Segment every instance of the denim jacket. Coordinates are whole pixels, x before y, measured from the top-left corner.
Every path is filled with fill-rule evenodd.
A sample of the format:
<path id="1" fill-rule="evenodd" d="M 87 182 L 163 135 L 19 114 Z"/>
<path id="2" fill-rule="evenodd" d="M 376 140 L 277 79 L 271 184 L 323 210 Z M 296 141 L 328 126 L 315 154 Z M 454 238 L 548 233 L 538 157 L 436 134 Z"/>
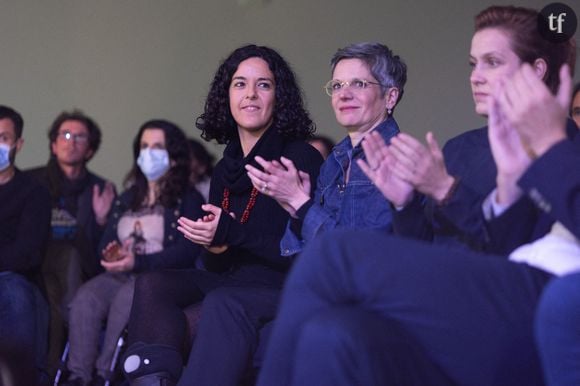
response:
<path id="1" fill-rule="evenodd" d="M 348 136 L 335 146 L 332 152 L 321 168 L 314 197 L 306 205 L 310 205 L 303 219 L 300 236 L 294 233 L 289 222 L 280 244 L 282 256 L 290 256 L 299 253 L 307 242 L 322 232 L 334 229 L 383 229 L 387 231 L 392 231 L 392 216 L 390 204 L 381 193 L 366 176 L 356 163 L 357 159 L 366 159 L 360 143 L 353 148 Z M 390 117 L 374 129 L 381 134 L 387 143 L 400 131 L 394 118 Z M 351 169 L 349 180 L 345 183 L 349 164 Z"/>

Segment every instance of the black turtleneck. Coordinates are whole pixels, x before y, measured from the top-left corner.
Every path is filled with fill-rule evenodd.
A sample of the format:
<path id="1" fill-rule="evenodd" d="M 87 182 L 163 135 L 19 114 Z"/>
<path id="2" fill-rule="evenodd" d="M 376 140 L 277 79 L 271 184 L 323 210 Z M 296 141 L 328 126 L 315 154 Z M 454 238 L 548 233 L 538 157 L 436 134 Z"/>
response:
<path id="1" fill-rule="evenodd" d="M 255 265 L 269 268 L 279 272 L 285 272 L 291 262 L 280 254 L 280 241 L 290 215 L 273 199 L 258 192 L 254 207 L 250 212 L 248 222 L 241 225 L 239 221 L 250 199 L 252 185 L 244 167 L 248 163 L 261 169 L 254 159 L 257 154 L 267 160 L 278 160 L 283 156 L 293 161 L 296 168 L 310 174 L 313 192 L 322 160 L 318 151 L 304 141 L 286 140 L 274 130 L 267 130 L 245 158 L 238 138 L 227 145 L 222 160 L 217 164 L 212 177 L 209 202 L 221 208 L 225 188 L 230 191 L 230 202 L 229 211 L 235 214 L 236 220 L 229 216 L 222 215 L 214 238 L 214 245 L 229 244 L 228 251 L 220 255 L 205 252 L 204 261 L 209 269 L 230 269 L 246 265 Z"/>

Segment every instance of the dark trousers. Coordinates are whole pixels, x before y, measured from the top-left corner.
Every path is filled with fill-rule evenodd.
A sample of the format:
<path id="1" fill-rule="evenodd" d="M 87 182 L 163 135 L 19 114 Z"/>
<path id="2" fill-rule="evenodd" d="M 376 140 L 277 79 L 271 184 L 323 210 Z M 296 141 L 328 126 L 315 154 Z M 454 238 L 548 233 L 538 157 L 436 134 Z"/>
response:
<path id="1" fill-rule="evenodd" d="M 202 305 L 201 315 L 195 340 L 186 366 L 177 386 L 198 385 L 237 386 L 251 363 L 252 357 L 258 345 L 259 330 L 269 321 L 274 318 L 277 307 L 280 290 L 272 288 L 224 287 L 210 292 L 205 298 Z"/>
<path id="2" fill-rule="evenodd" d="M 557 278 L 551 281 L 542 294 L 536 317 L 536 336 L 538 348 L 540 354 L 547 384 L 551 386 L 567 386 L 580 385 L 580 273 L 576 273 Z"/>
<path id="3" fill-rule="evenodd" d="M 21 275 L 11 272 L 0 272 L 0 384 L 32 385 L 36 384 L 39 371 L 43 366 L 46 358 L 48 323 L 48 306 L 38 288 Z"/>
<path id="4" fill-rule="evenodd" d="M 77 290 L 82 284 L 84 280 L 84 275 L 81 268 L 82 256 L 77 248 L 70 244 L 57 242 L 50 242 L 47 248 L 46 256 L 43 262 L 42 268 L 42 272 L 47 298 L 49 304 L 50 316 L 47 363 L 49 373 L 54 374 L 60 363 L 60 357 L 62 353 L 66 339 L 66 323 L 68 319 L 68 306 L 75 294 Z"/>
<path id="5" fill-rule="evenodd" d="M 542 375 L 533 338 L 533 319 L 538 298 L 551 275 L 525 265 L 512 263 L 503 257 L 489 256 L 396 238 L 376 232 L 362 231 L 332 232 L 312 241 L 295 264 L 288 278 L 258 384 L 263 386 L 276 385 L 400 385 L 542 385 Z M 321 339 L 328 350 L 323 356 L 319 350 L 304 349 L 303 345 L 318 346 L 322 344 L 310 343 L 313 339 Z M 391 363 L 394 357 L 407 364 L 380 368 L 375 362 Z M 352 366 L 332 365 L 347 355 L 352 361 Z M 370 364 L 357 365 L 357 358 L 373 357 Z M 374 339 L 387 345 L 372 345 Z M 340 344 L 356 339 L 355 344 Z M 331 326 L 324 332 L 323 325 Z"/>
<path id="6" fill-rule="evenodd" d="M 255 272 L 250 267 L 226 274 L 216 274 L 199 270 L 156 272 L 140 275 L 136 280 L 134 301 L 129 324 L 129 346 L 128 354 L 143 357 L 154 351 L 156 356 L 165 346 L 168 355 L 157 355 L 163 360 L 148 365 L 146 371 L 139 369 L 127 375 L 132 378 L 155 372 L 167 371 L 175 377 L 181 369 L 177 370 L 174 363 L 166 363 L 163 358 L 175 358 L 175 351 L 181 351 L 186 334 L 186 320 L 182 310 L 188 305 L 203 302 L 195 340 L 180 382 L 185 385 L 191 384 L 212 386 L 225 385 L 237 385 L 248 366 L 258 343 L 258 331 L 265 324 L 274 318 L 278 301 L 283 274 L 270 272 L 267 277 L 263 268 L 256 267 Z"/>

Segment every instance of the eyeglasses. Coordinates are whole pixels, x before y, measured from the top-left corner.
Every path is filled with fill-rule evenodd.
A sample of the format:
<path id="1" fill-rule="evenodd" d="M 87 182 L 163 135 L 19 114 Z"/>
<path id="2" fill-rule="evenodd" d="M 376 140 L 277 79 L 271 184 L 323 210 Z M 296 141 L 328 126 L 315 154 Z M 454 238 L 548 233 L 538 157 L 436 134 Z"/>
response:
<path id="1" fill-rule="evenodd" d="M 89 138 L 88 134 L 80 133 L 82 134 L 74 134 L 68 131 L 63 131 L 58 133 L 58 137 L 66 141 L 72 141 L 76 143 L 82 144 L 86 144 L 88 142 Z"/>
<path id="2" fill-rule="evenodd" d="M 356 78 L 349 81 L 331 80 L 323 87 L 327 95 L 331 96 L 345 88 L 350 87 L 353 91 L 357 92 L 366 89 L 370 85 L 377 85 L 381 86 L 380 83 L 370 81 L 362 79 L 356 79 Z"/>

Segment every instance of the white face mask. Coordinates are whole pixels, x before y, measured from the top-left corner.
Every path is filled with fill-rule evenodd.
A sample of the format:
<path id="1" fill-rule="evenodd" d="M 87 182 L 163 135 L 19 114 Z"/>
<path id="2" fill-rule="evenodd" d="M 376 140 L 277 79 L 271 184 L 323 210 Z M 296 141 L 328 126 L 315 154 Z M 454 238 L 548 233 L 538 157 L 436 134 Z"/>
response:
<path id="1" fill-rule="evenodd" d="M 140 152 L 137 163 L 143 173 L 146 177 L 148 181 L 156 181 L 164 175 L 170 168 L 169 156 L 167 150 L 163 149 L 157 149 L 143 148 Z"/>
<path id="2" fill-rule="evenodd" d="M 7 169 L 10 165 L 10 154 L 11 148 L 8 144 L 1 143 L 0 146 L 0 172 L 1 172 Z"/>

